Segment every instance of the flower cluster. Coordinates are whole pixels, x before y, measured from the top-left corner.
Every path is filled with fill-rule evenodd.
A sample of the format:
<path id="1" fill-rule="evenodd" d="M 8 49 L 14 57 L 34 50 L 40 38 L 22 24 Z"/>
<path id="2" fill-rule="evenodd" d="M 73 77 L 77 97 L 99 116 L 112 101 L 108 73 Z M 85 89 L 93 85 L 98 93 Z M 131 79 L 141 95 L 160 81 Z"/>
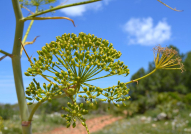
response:
<path id="1" fill-rule="evenodd" d="M 69 102 L 67 103 L 68 107 L 69 108 L 65 107 L 62 107 L 63 110 L 68 112 L 68 114 L 62 114 L 61 116 L 67 120 L 67 128 L 70 127 L 71 123 L 72 125 L 72 127 L 75 128 L 76 124 L 76 119 L 79 119 L 84 127 L 86 127 L 87 132 L 89 133 L 89 131 L 85 122 L 87 120 L 81 115 L 84 115 L 88 113 L 88 110 L 84 109 L 83 108 L 83 104 L 82 102 L 79 106 L 76 102 L 77 101 L 73 101 L 73 104 Z"/>
<path id="2" fill-rule="evenodd" d="M 60 89 L 59 88 L 55 83 L 53 84 L 51 83 L 46 86 L 46 85 L 44 82 L 43 85 L 44 90 L 40 87 L 40 83 L 37 83 L 35 79 L 33 77 L 33 81 L 35 82 L 30 82 L 32 83 L 28 85 L 30 86 L 26 88 L 27 90 L 25 91 L 28 96 L 29 96 L 31 97 L 26 97 L 26 99 L 31 101 L 35 99 L 39 102 L 43 102 L 47 100 L 50 101 L 52 100 L 52 97 L 59 95 L 63 94 L 62 93 L 62 90 Z M 31 102 L 26 103 L 29 105 L 34 104 Z M 53 86 L 51 89 L 52 84 Z"/>
<path id="3" fill-rule="evenodd" d="M 154 56 L 155 65 L 156 69 L 181 69 L 183 73 L 183 70 L 185 70 L 184 67 L 183 63 L 181 63 L 182 59 L 179 57 L 178 56 L 178 52 L 174 49 L 166 47 L 162 47 L 159 45 L 160 46 L 155 46 L 157 47 L 153 48 Z M 176 66 L 178 65 L 181 67 L 179 68 L 170 68 Z"/>
<path id="4" fill-rule="evenodd" d="M 68 102 L 68 106 L 71 110 L 67 108 L 62 108 L 70 113 L 67 115 L 63 115 L 63 117 L 67 118 L 68 124 L 67 126 L 70 126 L 72 120 L 74 128 L 75 124 L 74 116 L 83 121 L 83 125 L 85 126 L 83 118 L 84 117 L 80 116 L 88 111 L 84 109 L 82 111 L 82 103 L 79 107 L 75 101 L 78 94 L 85 93 L 85 96 L 79 95 L 79 97 L 85 98 L 86 102 L 91 107 L 97 103 L 95 99 L 100 95 L 106 96 L 106 99 L 100 99 L 100 100 L 114 103 L 117 107 L 120 105 L 113 102 L 115 101 L 117 102 L 124 101 L 130 98 L 126 96 L 129 94 L 129 89 L 127 89 L 126 84 L 118 82 L 119 85 L 103 89 L 89 84 L 87 82 L 94 80 L 103 78 L 115 75 L 123 75 L 127 76 L 129 72 L 128 66 L 124 65 L 120 60 L 116 61 L 113 60 L 120 58 L 121 52 L 113 48 L 113 44 L 104 39 L 104 40 L 93 35 L 82 33 L 80 33 L 78 37 L 73 33 L 71 34 L 64 34 L 60 37 L 61 36 L 56 37 L 56 42 L 53 41 L 42 48 L 42 50 L 37 52 L 39 55 L 39 60 L 33 57 L 34 63 L 31 62 L 31 68 L 28 68 L 24 75 L 29 76 L 33 76 L 40 75 L 51 83 L 47 87 L 45 83 L 43 84 L 44 90 L 41 89 L 40 84 L 35 81 L 35 78 L 27 88 L 26 93 L 29 97 L 26 97 L 26 99 L 31 100 L 35 99 L 40 102 L 43 102 L 47 100 L 51 101 L 53 97 L 65 94 L 67 96 L 72 100 L 73 104 L 69 103 Z M 96 75 L 103 71 L 109 72 L 104 76 L 95 78 Z M 46 70 L 53 74 L 52 76 L 45 75 L 43 74 Z M 79 91 L 82 86 L 83 91 Z M 56 63 L 53 59 L 57 59 Z M 33 104 L 31 102 L 27 104 Z M 53 85 L 52 90 L 51 85 Z"/>
<path id="5" fill-rule="evenodd" d="M 28 68 L 27 72 L 25 72 L 25 75 L 30 76 L 42 75 L 50 82 L 55 85 L 55 86 L 59 84 L 58 88 L 63 90 L 68 96 L 71 96 L 78 93 L 82 84 L 86 85 L 88 84 L 84 82 L 86 82 L 114 75 L 120 75 L 125 74 L 126 76 L 129 74 L 129 70 L 125 64 L 119 60 L 115 63 L 113 59 L 117 59 L 121 56 L 121 52 L 117 52 L 113 47 L 112 43 L 109 44 L 109 42 L 90 34 L 86 35 L 85 33 L 80 33 L 78 37 L 74 34 L 65 34 L 61 37 L 57 37 L 57 41 L 55 42 L 52 41 L 50 44 L 46 44 L 46 46 L 42 47 L 42 51 L 36 51 L 39 55 L 39 59 L 37 62 L 36 58 L 33 58 L 35 62 L 34 64 L 31 64 L 31 68 Z M 90 78 L 104 70 L 110 73 L 105 76 L 92 79 Z M 52 72 L 54 76 L 49 76 L 42 74 L 46 71 Z M 58 61 L 53 62 L 53 54 Z M 46 77 L 52 78 L 56 83 L 53 82 Z M 30 93 L 37 94 L 34 91 Z"/>
<path id="6" fill-rule="evenodd" d="M 129 93 L 129 88 L 128 90 L 126 84 L 122 82 L 121 84 L 119 80 L 118 83 L 118 85 L 116 86 L 105 88 L 103 89 L 99 87 L 91 86 L 91 85 L 87 88 L 88 87 L 83 87 L 84 93 L 86 93 L 86 95 L 79 95 L 79 97 L 84 98 L 87 104 L 89 104 L 89 106 L 93 106 L 95 104 L 93 103 L 94 101 L 96 105 L 97 103 L 96 98 L 101 95 L 102 95 L 107 99 L 99 99 L 102 101 L 107 101 L 109 105 L 112 101 L 113 102 L 115 106 L 119 107 L 119 104 L 114 103 L 117 102 L 119 102 L 128 100 L 131 97 L 126 95 L 130 94 Z M 125 103 L 122 104 L 125 106 Z M 110 106 L 107 108 L 110 109 Z M 88 85 L 87 83 L 86 85 Z"/>

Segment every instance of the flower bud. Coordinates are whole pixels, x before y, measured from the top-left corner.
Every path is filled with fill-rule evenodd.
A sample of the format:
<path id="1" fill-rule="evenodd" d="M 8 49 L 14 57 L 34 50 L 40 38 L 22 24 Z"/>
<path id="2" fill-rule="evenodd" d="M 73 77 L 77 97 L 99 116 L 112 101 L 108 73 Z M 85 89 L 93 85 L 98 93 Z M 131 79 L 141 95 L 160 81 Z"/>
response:
<path id="1" fill-rule="evenodd" d="M 92 103 L 90 103 L 89 106 L 93 107 L 95 105 Z"/>
<path id="2" fill-rule="evenodd" d="M 36 58 L 34 56 L 33 60 L 36 62 Z"/>
<path id="3" fill-rule="evenodd" d="M 101 101 L 106 101 L 108 99 L 98 99 Z"/>
<path id="4" fill-rule="evenodd" d="M 87 96 L 85 95 L 84 94 L 83 98 L 87 99 Z"/>
<path id="5" fill-rule="evenodd" d="M 52 100 L 49 96 L 48 101 L 50 102 Z"/>
<path id="6" fill-rule="evenodd" d="M 33 99 L 29 97 L 25 97 L 25 99 L 32 100 L 33 100 Z"/>
<path id="7" fill-rule="evenodd" d="M 73 126 L 74 129 L 76 127 L 76 123 L 74 122 L 72 126 Z"/>
<path id="8" fill-rule="evenodd" d="M 86 93 L 87 90 L 87 87 L 83 87 L 83 89 Z"/>
<path id="9" fill-rule="evenodd" d="M 108 95 L 108 93 L 105 93 L 106 98 Z"/>
<path id="10" fill-rule="evenodd" d="M 51 85 L 52 87 L 52 84 L 48 84 L 47 87 L 49 92 Z"/>
<path id="11" fill-rule="evenodd" d="M 72 114 L 74 114 L 75 116 L 76 112 L 75 109 L 74 111 L 73 109 Z"/>
<path id="12" fill-rule="evenodd" d="M 100 92 L 98 92 L 97 95 L 97 97 L 102 93 Z"/>
<path id="13" fill-rule="evenodd" d="M 66 127 L 69 128 L 70 127 L 70 123 L 68 123 Z"/>
<path id="14" fill-rule="evenodd" d="M 65 117 L 67 117 L 67 115 L 63 114 L 60 116 L 64 118 Z"/>
<path id="15" fill-rule="evenodd" d="M 83 107 L 83 103 L 81 103 L 80 106 L 81 109 Z"/>
<path id="16" fill-rule="evenodd" d="M 46 89 L 46 83 L 43 83 L 43 88 Z"/>
<path id="17" fill-rule="evenodd" d="M 27 76 L 32 76 L 27 72 L 23 73 Z"/>
<path id="18" fill-rule="evenodd" d="M 85 126 L 86 126 L 85 122 L 82 122 L 82 125 Z"/>
<path id="19" fill-rule="evenodd" d="M 127 105 L 123 102 L 122 101 L 124 107 L 125 106 Z"/>
<path id="20" fill-rule="evenodd" d="M 27 105 L 32 105 L 33 103 L 32 102 L 28 102 Z"/>

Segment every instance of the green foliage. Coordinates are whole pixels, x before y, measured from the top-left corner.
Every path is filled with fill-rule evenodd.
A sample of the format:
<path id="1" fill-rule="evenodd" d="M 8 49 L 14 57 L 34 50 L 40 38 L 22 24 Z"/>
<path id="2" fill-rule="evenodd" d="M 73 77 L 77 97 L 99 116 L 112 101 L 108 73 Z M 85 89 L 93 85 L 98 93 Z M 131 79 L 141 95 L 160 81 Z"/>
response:
<path id="1" fill-rule="evenodd" d="M 184 103 L 182 102 L 181 101 L 183 96 L 179 97 L 181 96 L 177 93 L 173 92 L 168 92 L 170 93 L 160 93 L 158 96 L 158 105 L 156 106 L 160 111 L 161 114 L 162 112 L 166 114 L 167 115 L 166 118 L 168 119 L 172 119 L 179 114 L 179 111 L 186 109 L 186 107 Z"/>
<path id="2" fill-rule="evenodd" d="M 191 80 L 190 82 L 191 78 L 191 72 L 190 74 L 191 70 L 191 52 L 188 52 L 185 57 L 186 57 L 184 61 L 184 63 L 186 71 L 183 76 L 184 85 L 187 87 L 187 91 L 190 92 L 191 92 Z"/>
<path id="3" fill-rule="evenodd" d="M 8 119 L 12 118 L 14 112 L 10 104 L 6 104 L 2 106 L 0 106 L 0 115 L 4 120 L 8 120 Z"/>
<path id="4" fill-rule="evenodd" d="M 3 129 L 2 132 L 4 134 L 10 134 L 14 132 L 14 134 L 22 134 L 22 132 L 20 128 L 13 127 L 9 129 L 4 130 L 6 129 Z"/>
<path id="5" fill-rule="evenodd" d="M 3 121 L 3 119 L 0 115 L 0 131 L 4 128 Z"/>
<path id="6" fill-rule="evenodd" d="M 183 100 L 186 104 L 191 105 L 191 93 L 187 93 L 189 94 L 186 94 L 184 98 L 183 99 Z"/>

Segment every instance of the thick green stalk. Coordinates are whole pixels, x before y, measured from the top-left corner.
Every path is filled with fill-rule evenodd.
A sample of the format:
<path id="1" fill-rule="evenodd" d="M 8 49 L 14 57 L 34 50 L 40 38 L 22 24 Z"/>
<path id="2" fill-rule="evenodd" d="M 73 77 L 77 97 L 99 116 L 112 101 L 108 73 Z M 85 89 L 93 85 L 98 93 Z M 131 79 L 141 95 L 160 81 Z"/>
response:
<path id="1" fill-rule="evenodd" d="M 24 89 L 22 75 L 21 66 L 20 55 L 21 45 L 19 39 L 19 38 L 22 39 L 24 24 L 24 22 L 20 21 L 19 20 L 23 18 L 21 10 L 19 5 L 19 1 L 17 0 L 12 0 L 12 2 L 15 14 L 16 20 L 16 29 L 15 33 L 14 44 L 12 54 L 13 55 L 12 59 L 12 63 L 14 78 L 16 90 L 17 96 L 20 112 L 21 117 L 21 121 L 28 121 L 29 113 L 29 112 L 25 97 Z M 22 133 L 25 134 L 32 134 L 32 129 L 31 125 L 27 125 L 29 126 L 22 126 Z"/>

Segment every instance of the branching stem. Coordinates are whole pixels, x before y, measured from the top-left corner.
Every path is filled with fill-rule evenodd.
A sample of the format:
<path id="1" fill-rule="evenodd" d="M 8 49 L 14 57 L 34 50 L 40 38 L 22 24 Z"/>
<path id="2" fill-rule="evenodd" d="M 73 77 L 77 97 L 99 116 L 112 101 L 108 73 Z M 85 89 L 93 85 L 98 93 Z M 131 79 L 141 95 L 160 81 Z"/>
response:
<path id="1" fill-rule="evenodd" d="M 25 19 L 28 18 L 35 17 L 43 14 L 57 10 L 64 8 L 75 6 L 82 5 L 95 2 L 100 1 L 102 0 L 90 0 L 88 1 L 87 1 L 76 3 L 65 5 L 63 5 L 49 9 L 41 12 L 35 13 L 25 18 Z"/>

